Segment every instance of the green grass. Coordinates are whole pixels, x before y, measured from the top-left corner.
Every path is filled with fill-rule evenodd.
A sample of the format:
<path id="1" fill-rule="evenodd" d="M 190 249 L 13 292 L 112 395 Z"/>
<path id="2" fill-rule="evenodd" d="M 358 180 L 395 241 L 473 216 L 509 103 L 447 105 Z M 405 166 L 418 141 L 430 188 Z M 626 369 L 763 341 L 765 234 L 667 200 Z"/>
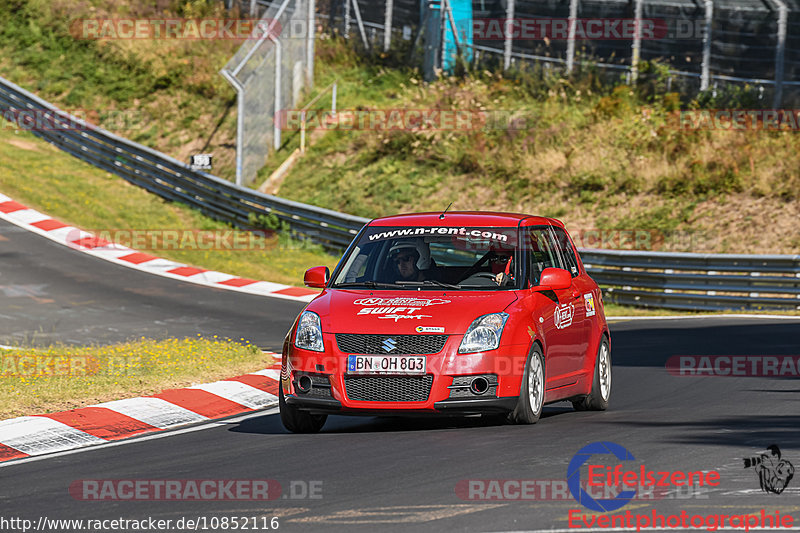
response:
<path id="1" fill-rule="evenodd" d="M 72 157 L 27 132 L 17 132 L 0 124 L 0 191 L 18 201 L 62 221 L 91 232 L 102 230 L 211 230 L 224 231 L 231 228 L 225 224 L 213 220 L 185 206 L 165 201 L 136 186 Z M 254 250 L 218 250 L 188 249 L 154 250 L 152 254 L 196 266 L 249 278 L 301 286 L 305 269 L 317 265 L 335 266 L 337 258 L 324 252 L 320 247 L 306 244 L 283 236 L 257 240 Z M 119 244 L 130 245 L 130 240 L 119 239 Z"/>
<path id="2" fill-rule="evenodd" d="M 11 350 L 0 349 L 0 419 L 12 417 L 72 409 L 101 402 L 139 395 L 153 394 L 169 388 L 178 388 L 244 374 L 265 368 L 273 363 L 272 358 L 247 341 L 240 343 L 219 339 L 171 339 L 158 341 L 143 339 L 106 346 L 52 346 L 43 349 L 23 348 Z"/>
<path id="3" fill-rule="evenodd" d="M 215 154 L 215 173 L 231 180 L 235 174 L 235 91 L 218 72 L 239 48 L 242 42 L 230 40 L 171 40 L 163 39 L 91 40 L 74 38 L 70 30 L 71 22 L 84 18 L 123 18 L 226 17 L 222 2 L 202 0 L 159 2 L 125 2 L 121 0 L 0 0 L 0 75 L 67 110 L 92 110 L 93 121 L 120 135 L 167 153 L 186 162 L 190 154 L 203 150 Z M 129 113 L 132 118 L 125 122 L 113 121 L 113 112 Z"/>

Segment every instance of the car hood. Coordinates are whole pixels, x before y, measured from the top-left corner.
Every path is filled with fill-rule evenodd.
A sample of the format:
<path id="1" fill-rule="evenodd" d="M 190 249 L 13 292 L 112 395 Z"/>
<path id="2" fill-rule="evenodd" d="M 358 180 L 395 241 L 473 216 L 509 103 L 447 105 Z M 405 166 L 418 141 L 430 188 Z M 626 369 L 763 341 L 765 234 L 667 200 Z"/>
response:
<path id="1" fill-rule="evenodd" d="M 502 311 L 517 299 L 514 291 L 462 291 L 458 292 L 401 290 L 397 291 L 383 291 L 331 289 L 325 291 L 306 308 L 320 315 L 323 332 L 340 333 L 412 334 L 427 333 L 463 334 L 475 318 L 484 314 Z"/>

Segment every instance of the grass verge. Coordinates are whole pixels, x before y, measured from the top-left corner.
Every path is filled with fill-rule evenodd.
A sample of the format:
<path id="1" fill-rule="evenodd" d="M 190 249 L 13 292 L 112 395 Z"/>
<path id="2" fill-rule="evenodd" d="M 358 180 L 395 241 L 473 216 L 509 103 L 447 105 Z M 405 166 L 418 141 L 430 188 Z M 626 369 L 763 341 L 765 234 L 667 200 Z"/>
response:
<path id="1" fill-rule="evenodd" d="M 52 346 L 45 349 L 24 348 L 11 350 L 0 349 L 0 397 L 4 398 L 0 406 L 0 419 L 18 416 L 67 410 L 123 398 L 157 393 L 165 389 L 183 387 L 244 374 L 265 368 L 273 363 L 272 358 L 244 339 L 243 344 L 221 339 L 170 339 L 159 341 L 143 339 L 106 346 Z"/>
<path id="2" fill-rule="evenodd" d="M 215 221 L 183 205 L 168 202 L 119 178 L 79 160 L 26 132 L 16 132 L 0 123 L 0 191 L 26 205 L 75 226 L 94 233 L 110 230 L 142 230 L 146 231 L 177 230 L 225 231 L 231 228 L 225 224 Z M 337 258 L 326 253 L 319 247 L 282 236 L 256 238 L 242 249 L 222 250 L 200 249 L 199 245 L 182 248 L 151 250 L 155 255 L 196 266 L 249 278 L 293 285 L 302 285 L 303 272 L 310 266 L 320 265 L 335 266 Z M 116 234 L 118 244 L 132 246 L 131 237 L 122 232 Z"/>

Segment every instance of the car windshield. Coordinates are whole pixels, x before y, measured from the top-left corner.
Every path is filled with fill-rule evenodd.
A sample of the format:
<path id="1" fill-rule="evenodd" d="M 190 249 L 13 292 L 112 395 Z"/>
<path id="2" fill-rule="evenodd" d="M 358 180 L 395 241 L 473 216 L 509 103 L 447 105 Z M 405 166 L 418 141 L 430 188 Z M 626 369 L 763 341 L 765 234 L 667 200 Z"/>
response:
<path id="1" fill-rule="evenodd" d="M 518 289 L 522 278 L 517 247 L 517 228 L 499 227 L 384 227 L 367 227 L 343 261 L 331 288 L 408 288 L 416 290 L 434 289 L 495 290 Z"/>

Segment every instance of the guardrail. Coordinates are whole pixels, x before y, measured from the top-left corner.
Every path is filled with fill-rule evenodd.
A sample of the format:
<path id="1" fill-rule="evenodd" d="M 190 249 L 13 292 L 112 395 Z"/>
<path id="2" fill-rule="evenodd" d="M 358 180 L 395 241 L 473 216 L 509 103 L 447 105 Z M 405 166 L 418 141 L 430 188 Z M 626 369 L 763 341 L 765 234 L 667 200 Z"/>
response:
<path id="1" fill-rule="evenodd" d="M 588 272 L 604 289 L 604 298 L 619 304 L 652 307 L 693 310 L 766 310 L 771 309 L 794 310 L 800 309 L 800 255 L 757 255 L 711 254 L 595 250 L 580 250 L 581 257 Z"/>
<path id="2" fill-rule="evenodd" d="M 238 186 L 218 177 L 193 169 L 187 164 L 85 122 L 62 111 L 11 82 L 0 78 L 0 107 L 15 112 L 33 112 L 38 117 L 47 112 L 56 128 L 31 128 L 33 133 L 76 157 L 105 170 L 166 199 L 187 204 L 214 218 L 242 228 L 254 228 L 249 215 L 273 215 L 289 224 L 292 232 L 321 244 L 329 250 L 340 250 L 347 246 L 368 219 L 284 199 Z"/>
<path id="3" fill-rule="evenodd" d="M 249 216 L 272 214 L 289 224 L 291 231 L 321 244 L 329 250 L 342 251 L 368 219 L 284 199 L 238 186 L 210 174 L 193 170 L 185 163 L 86 123 L 59 110 L 50 104 L 12 83 L 0 78 L 0 109 L 48 111 L 63 128 L 35 129 L 33 133 L 69 153 L 166 199 L 187 204 L 214 218 L 244 228 L 253 228 Z M 800 255 L 736 255 L 597 250 L 582 249 L 580 253 L 590 275 L 603 287 L 606 300 L 621 304 L 651 307 L 702 310 L 740 309 L 747 310 L 780 309 L 800 309 Z M 76 122 L 81 128 L 68 127 Z"/>

